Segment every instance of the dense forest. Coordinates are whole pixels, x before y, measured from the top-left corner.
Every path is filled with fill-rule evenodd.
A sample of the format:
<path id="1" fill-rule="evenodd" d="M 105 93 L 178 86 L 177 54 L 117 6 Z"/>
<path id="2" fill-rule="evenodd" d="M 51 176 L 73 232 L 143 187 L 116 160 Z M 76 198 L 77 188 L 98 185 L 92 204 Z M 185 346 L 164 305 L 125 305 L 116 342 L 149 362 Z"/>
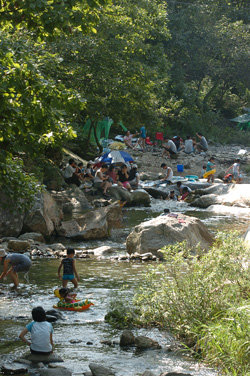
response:
<path id="1" fill-rule="evenodd" d="M 113 119 L 115 124 L 122 120 L 129 129 L 136 129 L 143 123 L 153 135 L 157 129 L 167 131 L 170 135 L 178 133 L 184 136 L 200 129 L 209 139 L 215 139 L 220 142 L 249 143 L 249 132 L 238 131 L 229 119 L 241 114 L 249 99 L 248 51 L 249 39 L 249 20 L 247 15 L 250 8 L 246 0 L 191 0 L 181 1 L 137 0 L 71 0 L 65 1 L 45 0 L 1 1 L 0 17 L 1 39 L 0 62 L 1 66 L 0 95 L 0 185 L 10 196 L 22 198 L 39 190 L 44 160 L 57 152 L 71 140 L 82 143 L 83 150 L 88 148 L 88 140 L 82 138 L 81 131 L 86 119 L 91 118 L 93 126 L 102 118 L 108 116 Z"/>

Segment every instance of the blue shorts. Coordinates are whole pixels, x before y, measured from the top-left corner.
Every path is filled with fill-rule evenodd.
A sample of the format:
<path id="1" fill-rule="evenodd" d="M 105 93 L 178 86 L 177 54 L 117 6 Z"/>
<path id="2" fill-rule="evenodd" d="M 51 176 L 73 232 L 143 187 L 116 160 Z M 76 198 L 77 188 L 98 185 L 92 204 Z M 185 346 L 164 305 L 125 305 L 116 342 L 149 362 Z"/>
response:
<path id="1" fill-rule="evenodd" d="M 74 279 L 75 278 L 74 274 L 66 274 L 64 275 L 63 275 L 62 279 L 65 280 L 70 280 L 70 281 Z"/>

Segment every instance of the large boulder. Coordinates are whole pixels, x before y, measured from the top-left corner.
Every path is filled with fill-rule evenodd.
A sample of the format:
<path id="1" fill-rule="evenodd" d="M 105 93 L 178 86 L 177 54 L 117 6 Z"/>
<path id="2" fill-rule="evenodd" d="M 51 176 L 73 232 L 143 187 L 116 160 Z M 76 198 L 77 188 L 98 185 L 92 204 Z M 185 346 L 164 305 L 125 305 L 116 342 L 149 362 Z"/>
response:
<path id="1" fill-rule="evenodd" d="M 130 206 L 150 206 L 150 197 L 148 193 L 143 189 L 140 189 L 130 192 L 126 189 L 122 187 L 117 186 L 113 186 L 108 190 L 108 194 L 110 194 L 114 199 L 122 201 L 126 201 L 126 204 Z"/>
<path id="2" fill-rule="evenodd" d="M 134 228 L 127 238 L 126 243 L 128 253 L 131 254 L 136 252 L 142 254 L 146 252 L 150 252 L 161 257 L 161 252 L 158 250 L 167 245 L 177 243 L 185 240 L 190 248 L 195 247 L 199 242 L 202 249 L 208 249 L 213 241 L 213 237 L 204 224 L 198 219 L 180 214 L 176 214 L 176 216 L 169 215 L 157 217 L 148 221 L 142 223 Z"/>
<path id="3" fill-rule="evenodd" d="M 9 240 L 8 243 L 8 249 L 9 249 L 15 252 L 19 253 L 23 253 L 29 248 L 30 248 L 31 243 L 27 240 L 21 240 L 17 239 L 15 240 Z"/>
<path id="4" fill-rule="evenodd" d="M 166 199 L 168 197 L 169 191 L 165 191 L 157 188 L 151 187 L 144 187 L 144 190 L 150 194 L 153 198 L 158 199 Z"/>
<path id="5" fill-rule="evenodd" d="M 104 207 L 94 210 L 88 212 L 80 217 L 67 221 L 63 221 L 58 231 L 59 235 L 69 238 L 86 240 L 95 239 L 100 239 L 108 237 L 110 233 L 111 228 L 120 226 L 121 220 L 121 215 L 122 213 L 120 205 L 115 203 L 107 207 Z"/>
<path id="6" fill-rule="evenodd" d="M 21 240 L 31 240 L 35 242 L 40 242 L 44 243 L 45 241 L 43 235 L 40 233 L 30 232 L 32 233 L 25 233 L 19 236 L 18 239 Z"/>
<path id="7" fill-rule="evenodd" d="M 203 195 L 192 202 L 192 205 L 197 207 L 206 208 L 211 205 L 221 204 L 229 206 L 250 207 L 250 192 L 248 184 L 216 184 L 206 189 L 196 191 L 196 193 Z"/>
<path id="8" fill-rule="evenodd" d="M 130 192 L 126 189 L 122 187 L 116 186 L 111 186 L 108 191 L 108 194 L 113 198 L 116 200 L 125 201 L 128 203 L 132 202 L 131 201 L 131 196 Z"/>
<path id="9" fill-rule="evenodd" d="M 16 205 L 6 194 L 1 191 L 0 192 L 0 237 L 17 236 L 20 234 L 23 226 L 24 215 L 24 211 L 20 211 L 16 209 Z"/>
<path id="10" fill-rule="evenodd" d="M 146 207 L 150 206 L 150 197 L 148 193 L 143 189 L 138 189 L 132 192 L 131 193 L 131 204 L 134 206 L 146 206 Z"/>
<path id="11" fill-rule="evenodd" d="M 53 198 L 48 192 L 44 192 L 37 196 L 34 204 L 25 217 L 22 232 L 40 232 L 43 236 L 48 236 L 52 235 L 59 226 L 62 219 L 62 212 Z"/>
<path id="12" fill-rule="evenodd" d="M 57 203 L 59 207 L 63 212 L 65 214 L 74 214 L 88 210 L 92 208 L 84 193 L 80 188 L 75 185 L 69 185 L 65 190 L 58 192 L 51 192 L 52 196 Z"/>

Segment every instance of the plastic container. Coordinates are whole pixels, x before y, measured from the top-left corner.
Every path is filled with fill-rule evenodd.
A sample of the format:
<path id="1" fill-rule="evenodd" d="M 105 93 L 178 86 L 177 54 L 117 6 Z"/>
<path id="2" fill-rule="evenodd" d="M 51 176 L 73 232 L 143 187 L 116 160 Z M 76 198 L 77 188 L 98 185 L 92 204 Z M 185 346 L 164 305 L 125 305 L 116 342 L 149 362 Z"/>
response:
<path id="1" fill-rule="evenodd" d="M 191 181 L 192 179 L 192 181 L 199 180 L 199 177 L 195 175 L 186 175 L 185 178 L 189 180 L 187 181 Z"/>
<path id="2" fill-rule="evenodd" d="M 181 164 L 177 164 L 177 171 L 179 172 L 183 172 L 184 170 L 184 166 Z"/>

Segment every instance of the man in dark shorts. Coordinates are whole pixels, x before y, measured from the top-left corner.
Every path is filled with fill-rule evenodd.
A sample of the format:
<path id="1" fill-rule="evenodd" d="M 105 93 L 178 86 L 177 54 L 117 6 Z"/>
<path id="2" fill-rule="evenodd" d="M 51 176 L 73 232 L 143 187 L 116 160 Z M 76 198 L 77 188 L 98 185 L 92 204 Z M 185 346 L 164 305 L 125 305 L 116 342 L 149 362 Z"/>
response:
<path id="1" fill-rule="evenodd" d="M 2 265 L 3 263 L 3 271 L 0 276 L 0 280 L 4 278 L 5 276 L 10 275 L 11 278 L 14 284 L 14 287 L 17 288 L 19 284 L 18 273 L 19 272 L 28 272 L 30 268 L 32 263 L 29 257 L 25 255 L 17 253 L 13 253 L 7 254 L 6 253 L 4 249 L 0 249 L 0 260 Z"/>

